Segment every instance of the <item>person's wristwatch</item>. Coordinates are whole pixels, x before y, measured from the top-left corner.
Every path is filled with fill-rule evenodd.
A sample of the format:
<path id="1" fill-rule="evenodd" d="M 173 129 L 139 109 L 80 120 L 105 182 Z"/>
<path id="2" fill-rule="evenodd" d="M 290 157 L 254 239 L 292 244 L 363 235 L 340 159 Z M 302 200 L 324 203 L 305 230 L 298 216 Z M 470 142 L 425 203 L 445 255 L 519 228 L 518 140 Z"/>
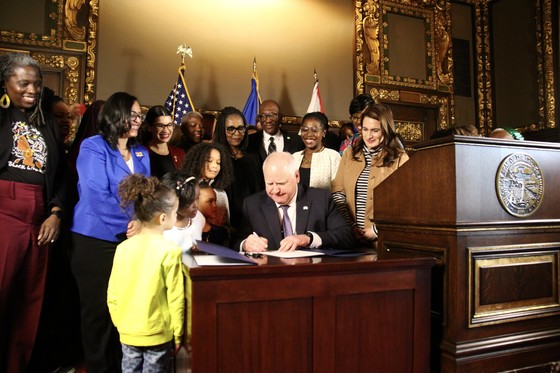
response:
<path id="1" fill-rule="evenodd" d="M 50 215 L 53 215 L 57 216 L 61 221 L 63 217 L 63 213 L 62 210 L 52 210 L 50 213 Z"/>
<path id="2" fill-rule="evenodd" d="M 310 232 L 306 232 L 305 235 L 309 237 L 310 241 L 308 245 L 308 246 L 312 246 L 311 245 L 313 241 L 313 234 Z"/>

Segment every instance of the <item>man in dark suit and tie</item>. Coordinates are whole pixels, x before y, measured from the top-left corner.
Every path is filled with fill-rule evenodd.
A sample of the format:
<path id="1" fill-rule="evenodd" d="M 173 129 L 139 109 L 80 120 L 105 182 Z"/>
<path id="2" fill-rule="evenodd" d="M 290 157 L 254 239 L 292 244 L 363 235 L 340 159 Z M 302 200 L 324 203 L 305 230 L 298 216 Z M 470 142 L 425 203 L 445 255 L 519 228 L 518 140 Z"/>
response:
<path id="1" fill-rule="evenodd" d="M 347 249 L 353 248 L 354 242 L 351 228 L 346 222 L 333 203 L 330 191 L 324 189 L 310 188 L 299 184 L 299 174 L 298 167 L 292 155 L 285 152 L 274 152 L 265 159 L 263 169 L 266 190 L 252 195 L 246 198 L 243 205 L 243 221 L 240 229 L 242 241 L 237 242 L 235 249 L 250 252 L 256 252 L 269 250 L 292 251 L 300 247 L 309 247 L 314 248 L 322 246 L 330 248 Z"/>
<path id="2" fill-rule="evenodd" d="M 287 152 L 292 153 L 299 150 L 303 150 L 305 146 L 298 136 L 292 136 L 281 130 L 280 125 L 282 117 L 279 104 L 275 101 L 271 100 L 266 100 L 260 105 L 258 119 L 263 130 L 250 135 L 249 138 L 248 152 L 258 155 L 261 164 L 270 152 Z"/>

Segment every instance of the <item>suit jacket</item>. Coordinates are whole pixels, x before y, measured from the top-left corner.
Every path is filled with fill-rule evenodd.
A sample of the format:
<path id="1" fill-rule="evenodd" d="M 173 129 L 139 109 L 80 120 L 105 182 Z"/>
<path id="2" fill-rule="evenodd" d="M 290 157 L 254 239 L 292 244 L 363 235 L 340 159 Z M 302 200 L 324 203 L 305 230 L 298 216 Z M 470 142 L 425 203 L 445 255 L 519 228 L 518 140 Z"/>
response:
<path id="1" fill-rule="evenodd" d="M 330 191 L 322 189 L 310 188 L 303 185 L 298 185 L 298 193 L 296 203 L 296 225 L 295 230 L 298 235 L 310 231 L 316 233 L 321 237 L 323 247 L 343 249 L 351 249 L 354 245 L 354 241 L 350 226 L 345 221 L 336 208 L 332 199 Z M 245 199 L 243 205 L 243 220 L 239 238 L 234 248 L 238 250 L 242 240 L 253 232 L 268 239 L 268 250 L 277 250 L 282 239 L 281 222 L 276 204 L 264 191 L 251 195 Z"/>
<path id="2" fill-rule="evenodd" d="M 82 235 L 112 242 L 122 241 L 126 232 L 128 223 L 134 215 L 130 212 L 124 212 L 120 206 L 120 199 L 118 195 L 118 186 L 121 180 L 131 173 L 119 151 L 112 149 L 107 141 L 100 134 L 86 139 L 82 142 L 77 160 L 77 169 L 79 178 L 78 185 L 79 200 L 74 210 L 74 217 L 71 231 Z M 150 176 L 150 164 L 148 151 L 144 146 L 137 145 L 130 147 L 134 166 L 134 173 Z"/>
<path id="3" fill-rule="evenodd" d="M 267 151 L 263 143 L 263 131 L 258 131 L 248 136 L 249 142 L 247 151 L 258 156 L 258 159 L 261 165 L 267 156 Z M 282 134 L 284 141 L 284 145 L 283 152 L 293 153 L 299 150 L 303 150 L 305 146 L 299 136 L 293 136 L 281 130 L 280 131 Z"/>

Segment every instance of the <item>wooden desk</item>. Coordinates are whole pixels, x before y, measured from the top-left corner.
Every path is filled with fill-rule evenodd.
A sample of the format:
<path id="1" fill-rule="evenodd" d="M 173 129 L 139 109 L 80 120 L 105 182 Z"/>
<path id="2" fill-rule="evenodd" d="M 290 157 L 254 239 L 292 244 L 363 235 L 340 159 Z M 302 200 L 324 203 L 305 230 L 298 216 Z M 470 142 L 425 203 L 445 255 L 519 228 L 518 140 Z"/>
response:
<path id="1" fill-rule="evenodd" d="M 258 266 L 212 267 L 197 267 L 191 256 L 186 260 L 192 282 L 193 321 L 192 336 L 192 373 L 231 372 L 319 372 L 429 372 L 430 284 L 430 272 L 435 260 L 429 258 L 377 261 L 376 256 L 371 254 L 360 257 L 346 258 L 319 257 L 287 260 L 285 264 L 276 258 L 268 258 L 268 262 Z"/>

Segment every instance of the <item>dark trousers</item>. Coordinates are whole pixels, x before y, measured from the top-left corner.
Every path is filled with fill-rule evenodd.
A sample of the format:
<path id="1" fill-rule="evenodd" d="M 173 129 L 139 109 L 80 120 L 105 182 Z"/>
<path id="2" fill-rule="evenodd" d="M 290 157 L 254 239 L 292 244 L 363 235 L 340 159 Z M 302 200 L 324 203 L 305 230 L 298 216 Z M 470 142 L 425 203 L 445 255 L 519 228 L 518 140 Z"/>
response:
<path id="1" fill-rule="evenodd" d="M 62 226 L 60 236 L 49 252 L 49 259 L 42 311 L 34 347 L 28 368 L 28 372 L 53 372 L 58 366 L 68 367 L 83 362 L 83 356 L 81 339 L 80 308 L 78 289 L 73 275 L 70 269 L 68 254 L 68 231 L 67 227 Z"/>
<path id="2" fill-rule="evenodd" d="M 72 233 L 70 264 L 77 284 L 80 297 L 81 319 L 81 330 L 85 364 L 88 373 L 120 372 L 122 354 L 118 333 L 111 320 L 107 304 L 107 289 L 117 243 L 110 242 Z"/>
<path id="3" fill-rule="evenodd" d="M 42 186 L 0 180 L 0 372 L 24 372 L 29 361 L 36 336 L 43 300 L 48 259 L 49 245 L 38 247 L 37 238 L 40 226 L 45 218 L 45 212 Z"/>

